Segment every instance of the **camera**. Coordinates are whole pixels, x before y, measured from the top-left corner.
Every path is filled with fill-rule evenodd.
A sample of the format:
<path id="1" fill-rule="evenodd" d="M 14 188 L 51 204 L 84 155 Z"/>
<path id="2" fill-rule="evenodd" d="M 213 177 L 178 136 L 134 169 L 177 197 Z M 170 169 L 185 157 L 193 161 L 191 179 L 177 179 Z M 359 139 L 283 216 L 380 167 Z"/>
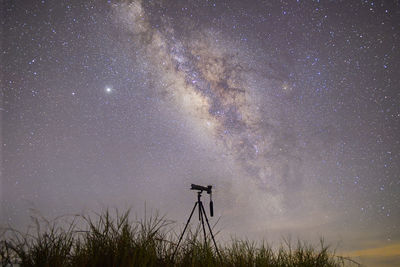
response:
<path id="1" fill-rule="evenodd" d="M 213 186 L 209 185 L 207 187 L 194 184 L 191 184 L 191 190 L 193 190 L 206 191 L 208 194 L 212 194 L 212 187 Z"/>

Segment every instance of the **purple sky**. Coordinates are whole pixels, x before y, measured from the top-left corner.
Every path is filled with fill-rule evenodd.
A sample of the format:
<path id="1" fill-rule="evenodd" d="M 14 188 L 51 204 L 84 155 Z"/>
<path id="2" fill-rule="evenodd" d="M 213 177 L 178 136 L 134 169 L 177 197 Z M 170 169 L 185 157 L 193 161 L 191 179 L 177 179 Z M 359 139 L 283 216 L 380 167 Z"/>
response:
<path id="1" fill-rule="evenodd" d="M 400 126 L 400 7 L 398 1 L 136 1 L 130 3 L 105 1 L 3 1 L 2 6 L 2 103 L 0 107 L 1 125 L 1 226 L 26 227 L 34 210 L 50 218 L 65 214 L 90 212 L 106 208 L 130 208 L 140 215 L 145 204 L 181 224 L 185 223 L 196 196 L 189 188 L 191 183 L 214 186 L 215 215 L 220 218 L 221 240 L 230 236 L 275 242 L 287 235 L 313 242 L 322 236 L 330 243 L 369 266 L 394 266 L 400 262 Z"/>

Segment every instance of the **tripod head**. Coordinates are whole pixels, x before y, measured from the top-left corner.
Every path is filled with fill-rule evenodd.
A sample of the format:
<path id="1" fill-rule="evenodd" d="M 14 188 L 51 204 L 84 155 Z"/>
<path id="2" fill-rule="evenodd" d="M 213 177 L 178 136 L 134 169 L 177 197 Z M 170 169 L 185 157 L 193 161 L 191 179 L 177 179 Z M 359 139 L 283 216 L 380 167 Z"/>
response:
<path id="1" fill-rule="evenodd" d="M 213 216 L 213 209 L 212 192 L 212 187 L 211 185 L 205 186 L 207 187 L 194 184 L 191 184 L 191 186 L 190 190 L 198 190 L 199 197 L 203 191 L 208 192 L 206 193 L 210 195 L 210 201 L 209 205 L 210 209 L 210 214 L 212 218 Z"/>

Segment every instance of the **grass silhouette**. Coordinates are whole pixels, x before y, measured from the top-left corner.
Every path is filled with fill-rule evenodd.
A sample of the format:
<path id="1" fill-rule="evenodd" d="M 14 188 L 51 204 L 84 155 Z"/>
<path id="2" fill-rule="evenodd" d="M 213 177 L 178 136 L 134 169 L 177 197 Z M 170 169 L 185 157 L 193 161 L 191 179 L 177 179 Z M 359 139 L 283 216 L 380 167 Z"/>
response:
<path id="1" fill-rule="evenodd" d="M 205 243 L 199 227 L 193 230 L 189 229 L 174 258 L 172 257 L 179 235 L 175 234 L 171 229 L 172 222 L 157 214 L 151 217 L 132 222 L 129 218 L 129 211 L 112 216 L 108 210 L 93 217 L 87 216 L 80 216 L 76 217 L 64 227 L 59 226 L 56 219 L 53 223 L 45 220 L 44 223 L 35 218 L 36 234 L 22 233 L 14 229 L 7 229 L 0 243 L 0 265 L 5 266 L 46 266 L 50 267 L 63 266 L 187 266 L 277 266 L 281 267 L 308 266 L 354 266 L 359 265 L 350 259 L 337 256 L 321 241 L 319 249 L 300 241 L 293 247 L 291 243 L 286 241 L 276 250 L 266 243 L 259 244 L 249 241 L 233 240 L 227 245 L 218 247 L 221 254 L 222 262 L 218 256 L 209 239 Z M 81 218 L 84 230 L 79 230 L 76 218 Z"/>

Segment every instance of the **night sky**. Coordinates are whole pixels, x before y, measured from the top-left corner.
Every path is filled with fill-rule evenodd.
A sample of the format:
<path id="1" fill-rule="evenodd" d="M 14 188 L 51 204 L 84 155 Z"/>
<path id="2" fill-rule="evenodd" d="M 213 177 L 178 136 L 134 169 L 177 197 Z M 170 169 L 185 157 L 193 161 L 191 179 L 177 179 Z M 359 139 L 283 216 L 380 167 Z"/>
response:
<path id="1" fill-rule="evenodd" d="M 144 209 L 156 210 L 177 222 L 178 228 L 185 222 L 196 199 L 195 193 L 189 190 L 191 183 L 214 186 L 215 223 L 218 218 L 219 240 L 235 237 L 278 242 L 285 235 L 315 243 L 322 235 L 329 244 L 371 266 L 394 266 L 400 262 L 400 86 L 400 1 L 213 1 L 209 0 L 120 2 L 104 1 L 20 1 L 3 0 L 2 4 L 1 61 L 2 103 L 0 108 L 1 124 L 1 224 L 22 228 L 30 223 L 29 215 L 39 212 L 45 217 L 52 218 L 60 215 L 98 211 L 107 207 L 123 209 L 131 207 L 133 213 L 141 214 Z"/>

